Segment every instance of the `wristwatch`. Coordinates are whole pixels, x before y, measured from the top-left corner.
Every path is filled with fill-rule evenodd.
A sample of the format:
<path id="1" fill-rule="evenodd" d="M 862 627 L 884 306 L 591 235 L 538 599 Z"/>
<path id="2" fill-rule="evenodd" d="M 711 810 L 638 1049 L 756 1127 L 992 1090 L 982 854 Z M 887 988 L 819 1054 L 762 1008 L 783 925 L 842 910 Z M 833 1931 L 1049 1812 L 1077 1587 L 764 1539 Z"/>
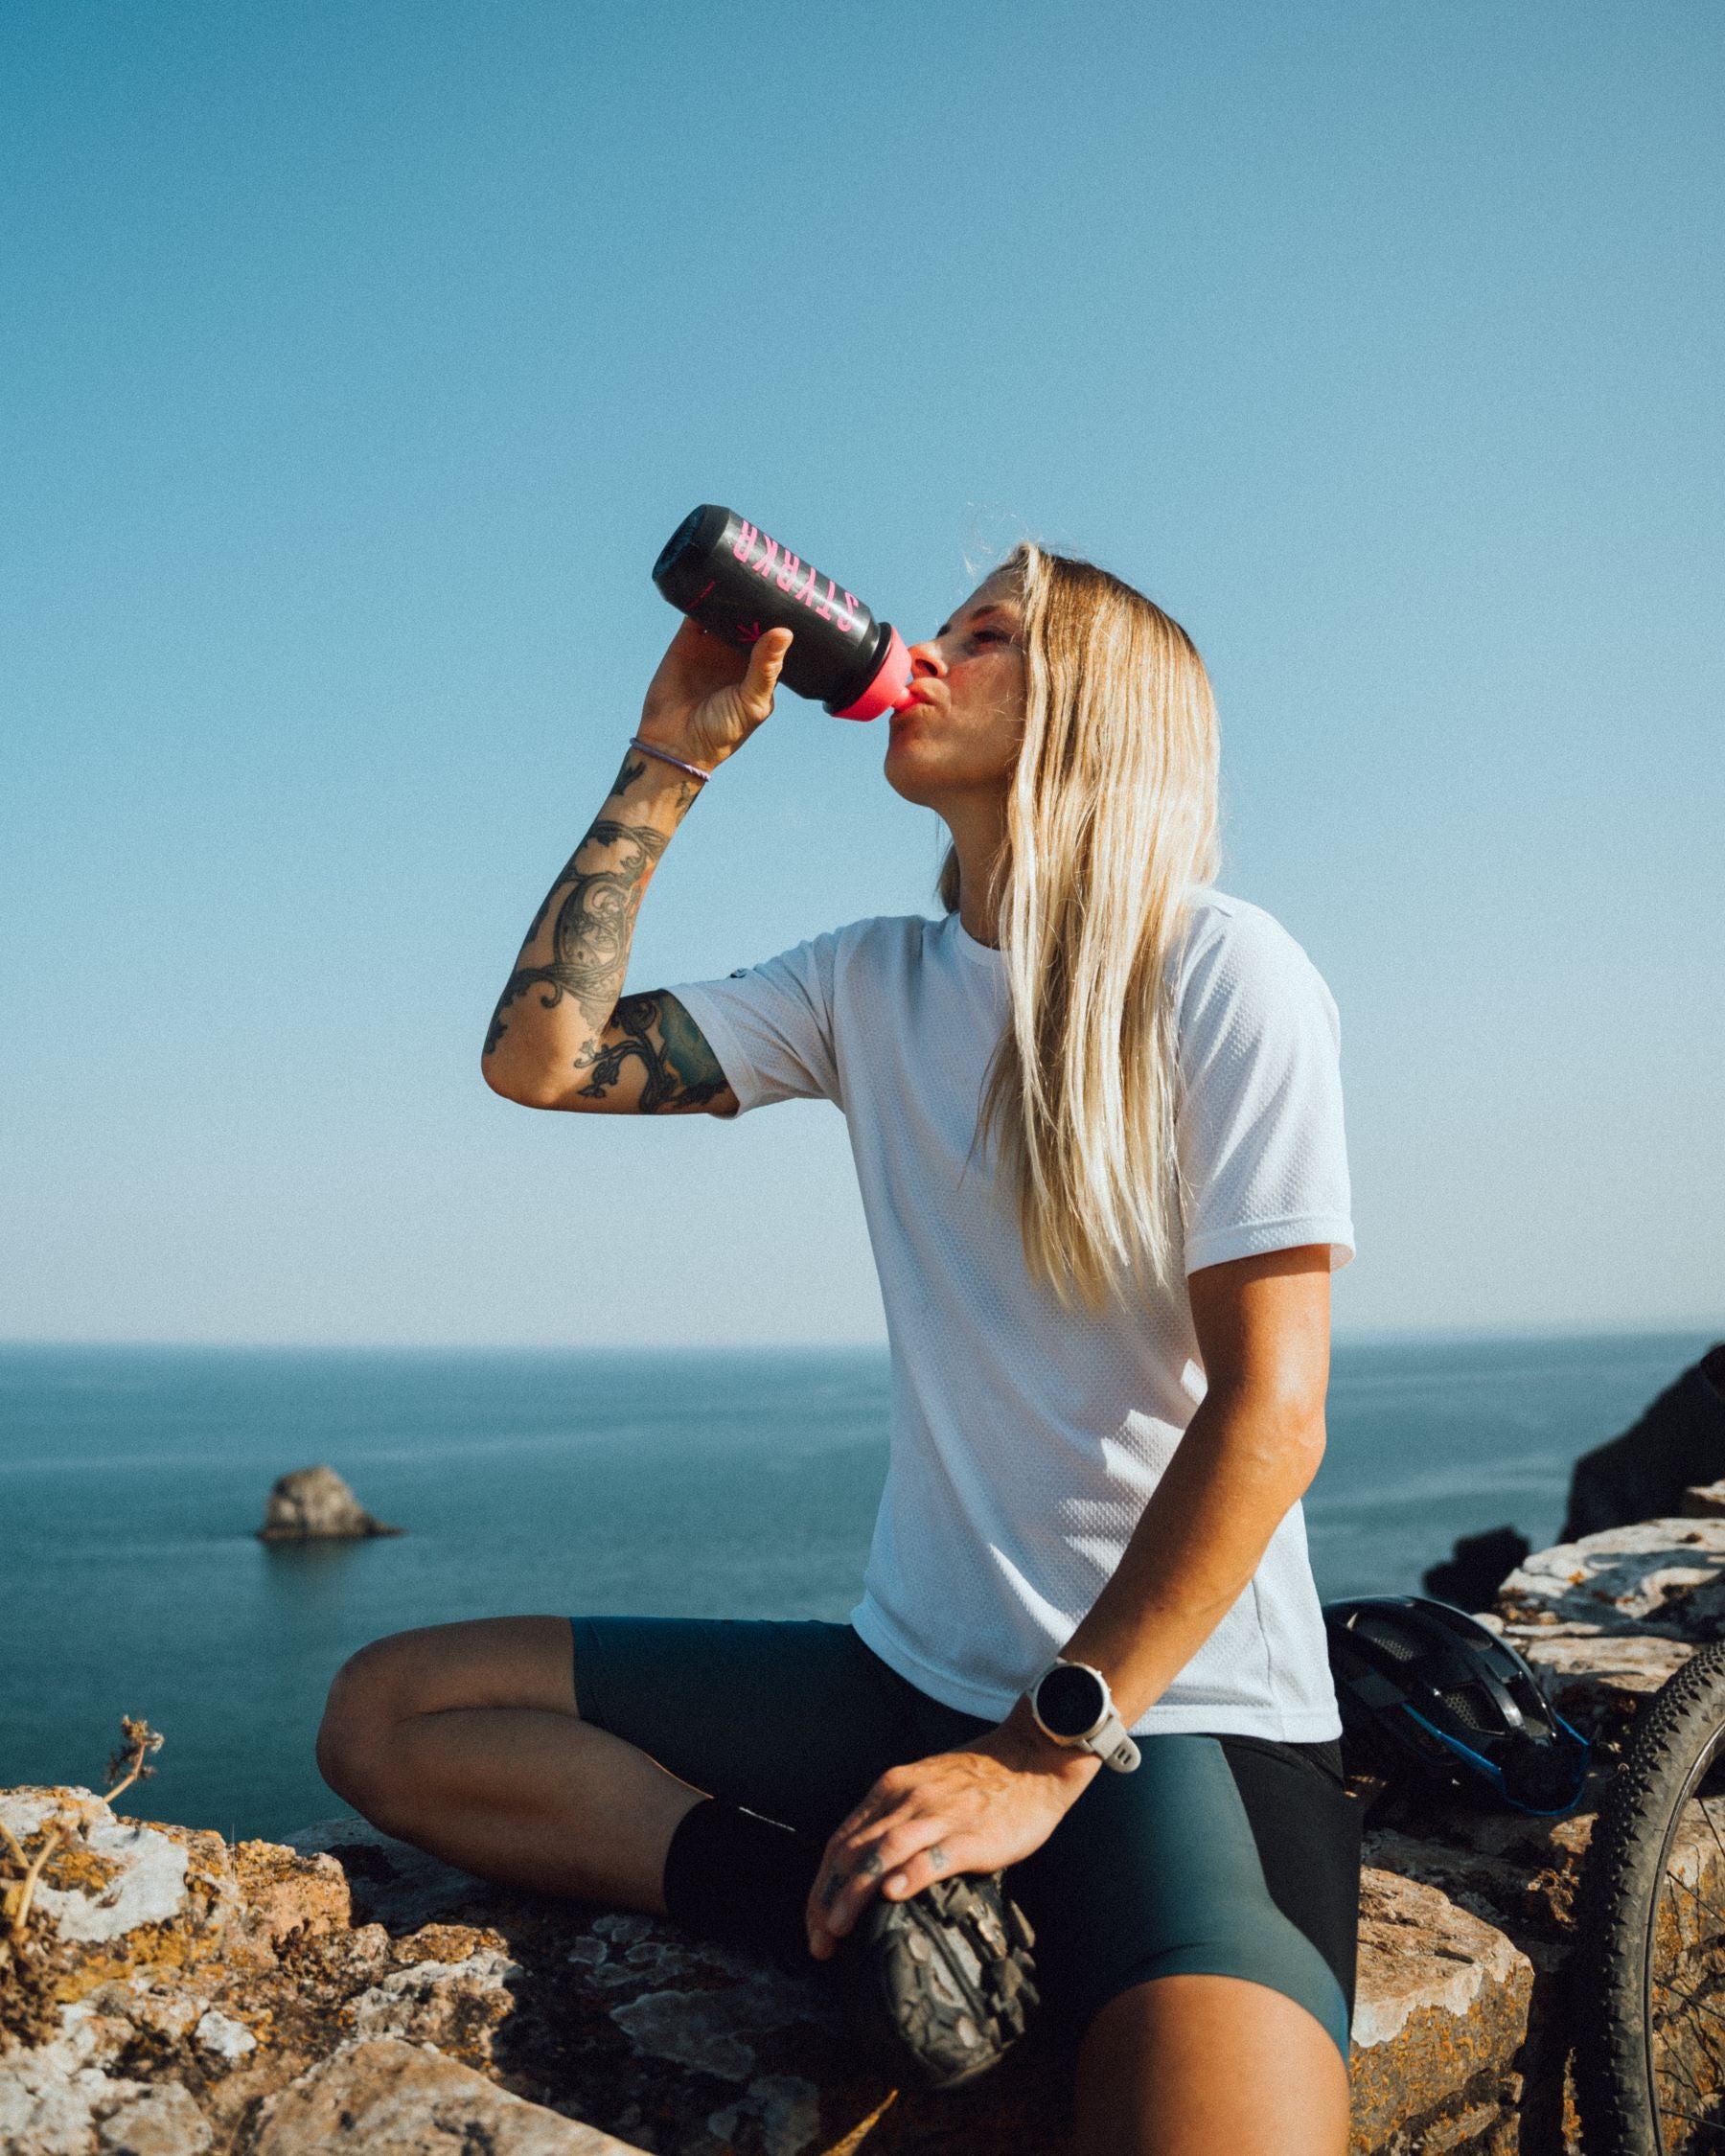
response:
<path id="1" fill-rule="evenodd" d="M 1120 1774 L 1134 1771 L 1140 1763 L 1140 1753 L 1118 1715 L 1105 1676 L 1093 1666 L 1057 1657 L 1033 1683 L 1026 1695 L 1030 1712 L 1039 1730 L 1063 1748 L 1087 1750 Z"/>

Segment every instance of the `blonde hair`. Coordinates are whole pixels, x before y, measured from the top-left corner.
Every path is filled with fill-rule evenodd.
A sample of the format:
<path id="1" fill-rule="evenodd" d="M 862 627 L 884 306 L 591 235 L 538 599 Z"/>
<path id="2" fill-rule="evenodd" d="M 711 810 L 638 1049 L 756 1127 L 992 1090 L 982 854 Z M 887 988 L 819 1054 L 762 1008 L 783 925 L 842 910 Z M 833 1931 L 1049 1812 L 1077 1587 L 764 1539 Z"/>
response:
<path id="1" fill-rule="evenodd" d="M 1179 624 L 1138 591 L 1097 566 L 1022 542 L 1002 566 L 1021 597 L 1026 681 L 1024 731 L 1009 795 L 1005 850 L 998 866 L 1000 940 L 1009 984 L 1010 1019 L 988 1076 L 978 1128 L 1014 1181 L 1025 1260 L 1065 1303 L 1098 1309 L 1135 1284 L 1174 1278 L 1181 1243 L 1175 1040 L 1169 964 L 1190 886 L 1213 880 L 1218 864 L 1218 729 L 1211 687 L 1199 653 Z M 959 906 L 959 859 L 950 848 L 940 873 L 939 897 L 950 912 Z"/>

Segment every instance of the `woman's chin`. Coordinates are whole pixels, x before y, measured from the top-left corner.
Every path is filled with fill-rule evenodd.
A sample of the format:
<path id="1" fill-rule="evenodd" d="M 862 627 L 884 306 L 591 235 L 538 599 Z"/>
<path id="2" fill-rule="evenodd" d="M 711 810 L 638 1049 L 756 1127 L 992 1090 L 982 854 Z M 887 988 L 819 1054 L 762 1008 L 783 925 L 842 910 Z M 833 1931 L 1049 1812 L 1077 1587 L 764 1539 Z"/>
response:
<path id="1" fill-rule="evenodd" d="M 932 806 L 926 791 L 932 777 L 916 755 L 913 745 L 901 735 L 895 733 L 888 741 L 883 768 L 887 783 L 903 797 L 918 806 Z"/>

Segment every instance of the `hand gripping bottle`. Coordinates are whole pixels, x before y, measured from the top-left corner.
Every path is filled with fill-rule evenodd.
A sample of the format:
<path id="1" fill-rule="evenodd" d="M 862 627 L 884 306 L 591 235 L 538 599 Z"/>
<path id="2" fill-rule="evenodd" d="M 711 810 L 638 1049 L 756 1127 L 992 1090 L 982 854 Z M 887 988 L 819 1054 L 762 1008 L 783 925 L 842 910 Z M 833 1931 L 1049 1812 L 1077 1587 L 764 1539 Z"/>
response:
<path id="1" fill-rule="evenodd" d="M 711 633 L 736 648 L 746 649 L 770 628 L 786 626 L 795 632 L 780 677 L 794 693 L 820 700 L 833 715 L 865 721 L 908 702 L 912 662 L 898 631 L 888 623 L 879 622 L 858 598 L 731 510 L 711 504 L 699 507 L 684 519 L 658 557 L 652 575 L 663 597 Z"/>

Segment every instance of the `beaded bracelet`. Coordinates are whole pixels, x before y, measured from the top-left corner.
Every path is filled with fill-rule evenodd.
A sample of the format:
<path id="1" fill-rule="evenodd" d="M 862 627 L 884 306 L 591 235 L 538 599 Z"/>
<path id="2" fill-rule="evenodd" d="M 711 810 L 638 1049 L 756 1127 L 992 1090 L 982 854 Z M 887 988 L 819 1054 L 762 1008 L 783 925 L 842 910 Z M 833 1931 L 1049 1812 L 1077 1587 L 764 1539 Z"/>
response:
<path id="1" fill-rule="evenodd" d="M 703 785 L 710 777 L 712 772 L 674 755 L 662 748 L 647 743 L 636 736 L 631 738 L 630 745 L 644 753 L 656 758 L 679 769 Z"/>

